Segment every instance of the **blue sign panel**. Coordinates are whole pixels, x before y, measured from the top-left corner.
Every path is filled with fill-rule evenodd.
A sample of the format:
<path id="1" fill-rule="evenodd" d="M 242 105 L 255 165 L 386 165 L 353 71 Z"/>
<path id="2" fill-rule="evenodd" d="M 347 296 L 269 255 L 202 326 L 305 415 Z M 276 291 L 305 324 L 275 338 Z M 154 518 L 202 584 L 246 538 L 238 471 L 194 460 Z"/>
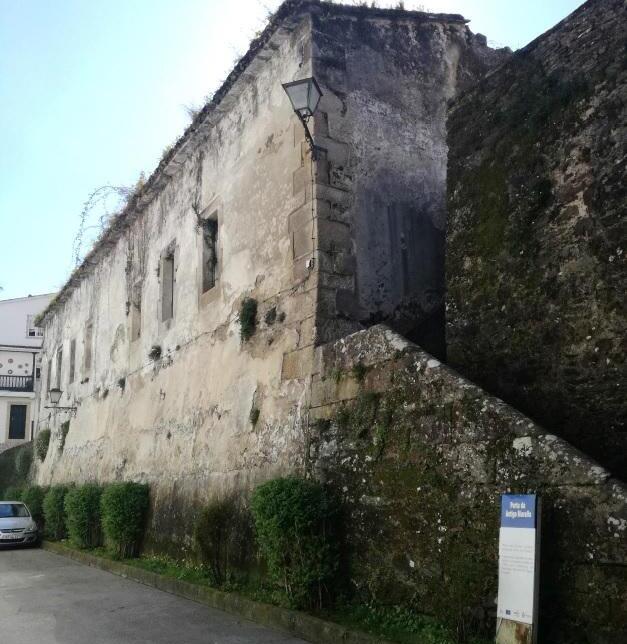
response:
<path id="1" fill-rule="evenodd" d="M 534 529 L 536 526 L 536 495 L 502 495 L 501 500 L 501 528 L 529 528 Z"/>

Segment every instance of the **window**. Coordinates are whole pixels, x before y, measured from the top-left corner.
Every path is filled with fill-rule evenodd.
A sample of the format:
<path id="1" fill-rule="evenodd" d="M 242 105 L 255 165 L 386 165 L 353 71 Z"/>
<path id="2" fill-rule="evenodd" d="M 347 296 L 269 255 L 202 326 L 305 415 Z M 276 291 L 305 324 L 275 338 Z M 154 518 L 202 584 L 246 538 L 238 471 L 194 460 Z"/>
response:
<path id="1" fill-rule="evenodd" d="M 83 355 L 83 378 L 88 378 L 92 364 L 92 355 L 93 333 L 93 325 L 91 321 L 88 321 L 85 328 Z"/>
<path id="2" fill-rule="evenodd" d="M 203 220 L 202 227 L 203 240 L 202 257 L 202 292 L 204 293 L 214 287 L 217 279 L 218 256 L 217 253 L 218 231 L 218 222 L 214 215 L 214 217 Z"/>
<path id="3" fill-rule="evenodd" d="M 53 361 L 51 356 L 48 360 L 47 367 L 47 374 L 46 387 L 48 391 L 49 391 L 52 386 L 52 365 Z"/>
<path id="4" fill-rule="evenodd" d="M 73 383 L 75 376 L 75 370 L 76 348 L 76 340 L 72 339 L 70 343 L 70 354 L 69 377 L 69 383 Z"/>
<path id="5" fill-rule="evenodd" d="M 174 282 L 175 264 L 174 249 L 170 248 L 162 257 L 161 266 L 161 320 L 164 321 L 170 320 L 174 315 Z"/>
<path id="6" fill-rule="evenodd" d="M 56 387 L 61 390 L 62 379 L 61 381 L 62 361 L 62 349 L 61 347 L 57 350 L 56 359 Z"/>
<path id="7" fill-rule="evenodd" d="M 142 288 L 141 283 L 136 283 L 132 289 L 130 311 L 130 328 L 131 342 L 139 339 L 141 332 L 141 306 Z"/>
<path id="8" fill-rule="evenodd" d="M 11 404 L 10 407 L 10 413 L 9 432 L 8 439 L 25 439 L 26 416 L 27 406 L 19 404 L 15 405 Z"/>
<path id="9" fill-rule="evenodd" d="M 27 315 L 26 336 L 29 337 L 43 337 L 44 333 L 43 328 L 35 326 L 34 321 L 36 315 Z"/>

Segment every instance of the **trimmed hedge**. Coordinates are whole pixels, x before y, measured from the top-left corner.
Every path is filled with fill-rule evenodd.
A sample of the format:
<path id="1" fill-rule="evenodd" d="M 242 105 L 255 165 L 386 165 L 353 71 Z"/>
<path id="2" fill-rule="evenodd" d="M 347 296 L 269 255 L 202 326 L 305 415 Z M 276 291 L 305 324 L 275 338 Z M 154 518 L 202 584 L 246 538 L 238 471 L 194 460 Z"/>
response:
<path id="1" fill-rule="evenodd" d="M 64 509 L 66 517 L 67 532 L 70 540 L 74 545 L 80 548 L 94 548 L 100 546 L 102 542 L 100 504 L 102 492 L 102 488 L 95 484 L 86 484 L 70 489 L 67 493 L 64 500 Z"/>
<path id="2" fill-rule="evenodd" d="M 329 501 L 323 487 L 315 482 L 294 477 L 273 479 L 258 487 L 253 493 L 251 506 L 260 550 L 267 563 L 269 576 L 283 591 L 290 606 L 294 608 L 320 608 L 338 569 L 339 557 L 331 532 L 336 520 L 336 512 Z"/>
<path id="3" fill-rule="evenodd" d="M 128 482 L 107 485 L 102 493 L 100 505 L 105 544 L 110 553 L 114 556 L 120 558 L 134 557 L 138 554 L 144 530 L 149 503 L 149 487 L 143 484 Z"/>
<path id="4" fill-rule="evenodd" d="M 2 500 L 7 501 L 21 501 L 21 497 L 23 493 L 25 488 L 21 486 L 9 486 L 3 491 L 2 496 Z"/>
<path id="5" fill-rule="evenodd" d="M 43 501 L 43 510 L 46 535 L 53 540 L 61 540 L 67 536 L 66 520 L 64 506 L 65 497 L 70 488 L 64 485 L 57 485 L 51 487 L 46 494 Z"/>
<path id="6" fill-rule="evenodd" d="M 33 518 L 39 526 L 42 526 L 44 522 L 43 503 L 46 493 L 46 489 L 39 486 L 29 486 L 23 490 L 19 500 L 26 504 L 30 511 Z"/>

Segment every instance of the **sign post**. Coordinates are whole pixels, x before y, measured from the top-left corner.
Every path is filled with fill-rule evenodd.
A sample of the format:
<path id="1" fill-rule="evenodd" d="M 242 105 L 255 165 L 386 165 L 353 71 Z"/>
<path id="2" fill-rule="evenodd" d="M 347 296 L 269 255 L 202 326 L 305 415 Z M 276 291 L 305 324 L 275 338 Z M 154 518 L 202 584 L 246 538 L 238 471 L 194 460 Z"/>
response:
<path id="1" fill-rule="evenodd" d="M 499 576 L 496 644 L 534 644 L 537 640 L 540 525 L 540 507 L 539 498 L 535 495 L 516 495 L 504 494 L 501 498 L 501 516 L 499 550 Z"/>

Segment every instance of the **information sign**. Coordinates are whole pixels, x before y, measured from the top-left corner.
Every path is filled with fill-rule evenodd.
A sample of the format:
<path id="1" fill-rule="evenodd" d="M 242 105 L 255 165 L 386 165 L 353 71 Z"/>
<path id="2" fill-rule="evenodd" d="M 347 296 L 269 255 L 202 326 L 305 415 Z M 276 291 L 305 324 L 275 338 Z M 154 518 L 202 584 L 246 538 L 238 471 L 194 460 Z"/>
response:
<path id="1" fill-rule="evenodd" d="M 501 516 L 499 550 L 499 580 L 497 614 L 497 642 L 507 642 L 506 633 L 513 629 L 506 622 L 529 625 L 525 630 L 529 635 L 529 642 L 535 641 L 536 634 L 539 568 L 539 501 L 537 495 L 518 495 L 504 494 L 501 499 Z M 504 637 L 498 638 L 501 631 Z"/>

